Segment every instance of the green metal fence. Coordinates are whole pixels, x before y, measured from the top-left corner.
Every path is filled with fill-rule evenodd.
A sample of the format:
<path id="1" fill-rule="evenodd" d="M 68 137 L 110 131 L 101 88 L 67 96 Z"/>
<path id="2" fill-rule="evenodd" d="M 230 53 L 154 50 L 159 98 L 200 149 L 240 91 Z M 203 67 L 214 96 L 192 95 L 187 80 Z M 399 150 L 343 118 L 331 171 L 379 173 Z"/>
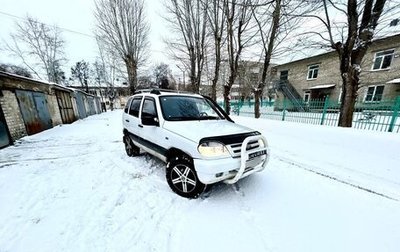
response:
<path id="1" fill-rule="evenodd" d="M 334 126 L 338 125 L 340 105 L 337 100 L 332 100 L 327 97 L 326 99 L 316 100 L 311 100 L 308 102 L 300 101 L 292 102 L 286 99 L 282 101 L 270 102 L 263 101 L 260 108 L 261 118 L 265 118 L 269 119 L 304 123 Z M 355 111 L 353 117 L 353 128 L 361 129 L 383 131 L 400 133 L 400 96 L 393 100 L 385 100 L 374 102 L 357 102 L 355 106 Z M 254 117 L 254 101 L 231 101 L 231 113 L 236 115 Z M 223 107 L 223 102 L 219 104 Z"/>

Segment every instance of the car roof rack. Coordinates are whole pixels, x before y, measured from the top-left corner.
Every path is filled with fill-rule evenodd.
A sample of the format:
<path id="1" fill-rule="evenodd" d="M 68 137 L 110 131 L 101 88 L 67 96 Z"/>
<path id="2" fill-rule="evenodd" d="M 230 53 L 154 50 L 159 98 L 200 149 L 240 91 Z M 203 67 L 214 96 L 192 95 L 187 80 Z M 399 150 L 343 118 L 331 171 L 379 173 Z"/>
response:
<path id="1" fill-rule="evenodd" d="M 175 90 L 169 89 L 164 89 L 154 88 L 152 89 L 142 89 L 135 91 L 134 95 L 135 94 L 144 93 L 149 93 L 159 95 L 161 94 L 161 92 L 178 93 L 186 93 L 191 94 L 191 92 Z"/>

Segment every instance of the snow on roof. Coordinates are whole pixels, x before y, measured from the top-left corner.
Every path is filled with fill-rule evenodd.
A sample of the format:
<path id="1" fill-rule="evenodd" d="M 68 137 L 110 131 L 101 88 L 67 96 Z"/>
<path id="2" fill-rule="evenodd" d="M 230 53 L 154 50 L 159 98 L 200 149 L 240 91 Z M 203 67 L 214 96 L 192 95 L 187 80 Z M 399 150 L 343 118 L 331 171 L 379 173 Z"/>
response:
<path id="1" fill-rule="evenodd" d="M 385 83 L 390 84 L 399 84 L 400 82 L 400 78 L 396 78 L 387 82 Z"/>
<path id="2" fill-rule="evenodd" d="M 324 85 L 319 85 L 308 88 L 310 89 L 320 89 L 331 88 L 335 86 L 335 84 L 322 84 Z"/>
<path id="3" fill-rule="evenodd" d="M 66 87 L 56 83 L 44 81 L 45 80 L 39 80 L 23 76 L 15 74 L 2 71 L 0 71 L 0 75 L 11 78 L 16 79 L 32 82 L 49 86 L 57 89 L 61 89 L 67 91 L 73 91 L 68 87 Z"/>

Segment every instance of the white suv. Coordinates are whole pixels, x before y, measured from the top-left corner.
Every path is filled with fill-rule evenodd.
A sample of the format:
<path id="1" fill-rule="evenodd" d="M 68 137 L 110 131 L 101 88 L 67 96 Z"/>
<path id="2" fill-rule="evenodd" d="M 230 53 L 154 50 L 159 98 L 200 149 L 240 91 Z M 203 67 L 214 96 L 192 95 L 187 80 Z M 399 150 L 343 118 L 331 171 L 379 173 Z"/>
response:
<path id="1" fill-rule="evenodd" d="M 196 94 L 180 93 L 164 90 L 155 89 L 139 91 L 128 100 L 123 115 L 123 138 L 127 156 L 139 156 L 141 150 L 149 153 L 167 163 L 166 178 L 169 185 L 174 192 L 183 197 L 196 198 L 205 190 L 206 186 L 222 181 L 231 184 L 246 176 L 264 169 L 269 159 L 269 151 L 267 141 L 259 132 L 234 123 L 221 107 L 210 98 Z"/>

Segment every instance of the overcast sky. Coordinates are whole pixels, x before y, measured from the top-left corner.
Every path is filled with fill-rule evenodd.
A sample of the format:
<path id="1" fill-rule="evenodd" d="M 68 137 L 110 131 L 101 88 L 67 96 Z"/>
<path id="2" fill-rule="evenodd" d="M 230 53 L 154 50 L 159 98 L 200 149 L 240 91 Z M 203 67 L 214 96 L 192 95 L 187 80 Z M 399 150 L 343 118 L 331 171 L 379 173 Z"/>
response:
<path id="1" fill-rule="evenodd" d="M 0 47 L 3 42 L 10 40 L 10 32 L 14 29 L 16 21 L 22 21 L 17 17 L 24 18 L 28 14 L 49 25 L 55 25 L 68 30 L 76 31 L 77 33 L 69 32 L 63 29 L 63 35 L 66 42 L 66 54 L 68 61 L 65 65 L 64 69 L 69 77 L 71 67 L 78 61 L 82 60 L 94 62 L 97 52 L 97 45 L 93 36 L 93 31 L 95 26 L 95 22 L 93 13 L 94 7 L 94 0 L 0 0 Z M 162 3 L 166 0 L 145 0 L 148 20 L 151 28 L 150 33 L 150 53 L 147 66 L 138 68 L 140 71 L 158 63 L 163 62 L 169 64 L 175 76 L 180 78 L 181 72 L 176 67 L 175 62 L 171 61 L 165 51 L 165 45 L 162 39 L 169 35 L 168 28 L 165 21 L 161 16 L 165 16 L 165 9 Z M 282 63 L 297 59 L 311 56 L 323 51 L 315 51 L 315 48 L 309 48 L 308 50 L 304 49 L 298 52 L 292 52 L 287 55 L 276 55 L 272 63 Z M 6 51 L 1 51 L 0 63 L 13 63 L 17 64 L 22 63 L 8 55 Z M 302 25 L 301 29 L 315 30 L 320 29 L 321 24 L 316 24 L 316 19 Z M 254 61 L 259 59 L 260 49 L 253 51 L 249 51 L 247 58 Z M 399 7 L 390 15 L 386 15 L 386 22 L 399 17 Z M 389 30 L 390 33 L 400 33 L 400 25 Z M 291 44 L 293 41 L 288 37 L 286 43 Z M 330 16 L 337 18 L 335 14 Z M 78 33 L 83 33 L 90 36 L 83 35 Z M 243 57 L 247 56 L 244 52 Z"/>
<path id="2" fill-rule="evenodd" d="M 0 0 L 0 44 L 10 39 L 9 35 L 15 26 L 15 21 L 20 21 L 20 19 L 9 16 L 11 15 L 23 18 L 28 14 L 47 24 L 54 25 L 70 30 L 90 35 L 88 36 L 63 30 L 63 36 L 66 41 L 66 55 L 68 59 L 66 66 L 67 75 L 69 75 L 69 68 L 76 62 L 82 60 L 93 62 L 97 54 L 97 45 L 93 37 L 93 32 L 95 25 L 95 20 L 93 15 L 94 5 L 94 0 Z M 168 56 L 163 53 L 165 51 L 163 39 L 167 34 L 167 28 L 161 16 L 163 13 L 162 0 L 146 1 L 146 9 L 149 22 L 151 27 L 150 38 L 150 58 L 148 65 L 151 65 L 162 62 L 173 64 L 168 61 Z M 0 63 L 20 63 L 9 56 L 7 52 L 1 51 Z"/>

